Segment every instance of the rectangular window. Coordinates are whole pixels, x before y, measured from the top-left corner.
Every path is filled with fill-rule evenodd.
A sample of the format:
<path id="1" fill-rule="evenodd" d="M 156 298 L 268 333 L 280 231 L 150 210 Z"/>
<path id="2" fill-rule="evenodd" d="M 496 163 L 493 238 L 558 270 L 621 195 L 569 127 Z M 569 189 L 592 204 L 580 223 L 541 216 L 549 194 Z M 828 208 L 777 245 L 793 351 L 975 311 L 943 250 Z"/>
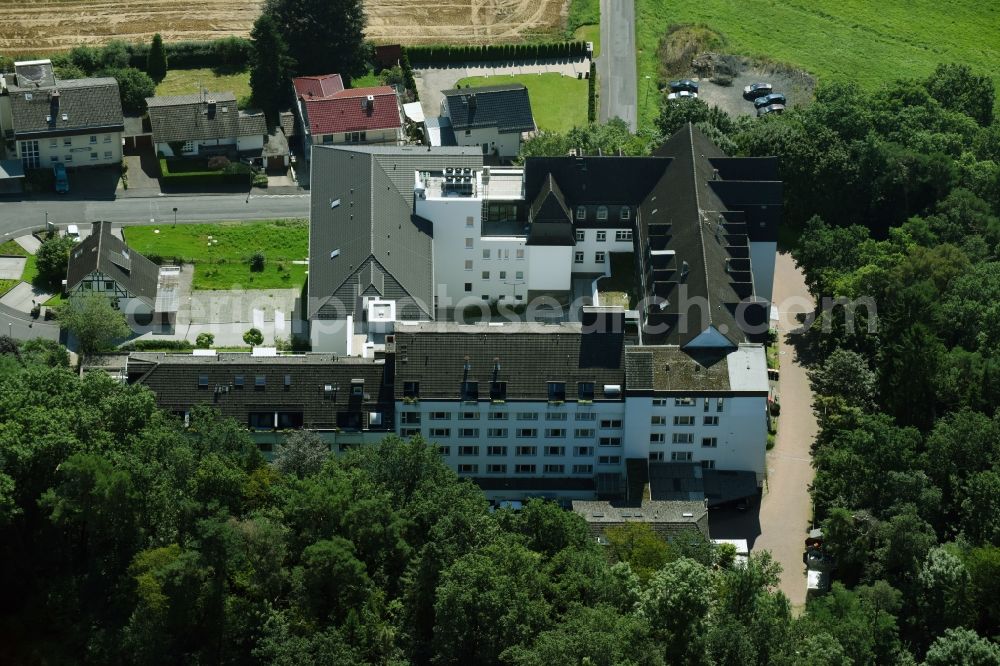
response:
<path id="1" fill-rule="evenodd" d="M 537 455 L 537 446 L 517 446 L 515 450 L 515 455 L 522 457 L 529 456 L 533 456 Z"/>
<path id="2" fill-rule="evenodd" d="M 673 422 L 674 426 L 690 426 L 694 425 L 694 416 L 675 416 Z"/>
<path id="3" fill-rule="evenodd" d="M 490 300 L 489 299 L 489 295 L 487 294 L 485 294 L 481 296 L 481 300 L 486 301 Z"/>
<path id="4" fill-rule="evenodd" d="M 207 390 L 209 384 L 208 375 L 200 375 L 198 379 L 198 388 L 203 390 Z"/>
<path id="5" fill-rule="evenodd" d="M 458 456 L 479 456 L 479 446 L 464 445 L 458 447 Z"/>
<path id="6" fill-rule="evenodd" d="M 564 438 L 566 434 L 566 430 L 561 428 L 555 428 L 551 429 L 546 429 L 545 434 L 546 438 Z"/>
<path id="7" fill-rule="evenodd" d="M 473 270 L 473 261 L 468 259 L 464 261 L 464 270 L 469 271 Z"/>
<path id="8" fill-rule="evenodd" d="M 668 405 L 666 399 L 653 399 L 652 402 L 652 406 L 656 407 L 659 406 L 664 406 Z"/>
<path id="9" fill-rule="evenodd" d="M 724 411 L 724 398 L 719 398 L 717 399 L 717 403 L 716 412 L 720 412 Z"/>
<path id="10" fill-rule="evenodd" d="M 524 276 L 524 275 L 523 271 L 516 271 L 515 275 L 515 279 L 518 280 L 523 280 Z"/>
<path id="11" fill-rule="evenodd" d="M 421 414 L 418 412 L 401 412 L 401 422 L 408 425 L 421 423 Z"/>
<path id="12" fill-rule="evenodd" d="M 547 382 L 547 393 L 549 402 L 564 402 L 566 397 L 565 386 L 565 382 Z"/>
<path id="13" fill-rule="evenodd" d="M 485 249 L 482 251 L 482 255 L 483 259 L 490 259 L 490 249 Z"/>
<path id="14" fill-rule="evenodd" d="M 51 139 L 50 140 L 50 148 L 54 148 L 58 147 L 58 140 L 54 138 L 53 138 Z"/>
<path id="15" fill-rule="evenodd" d="M 605 263 L 605 258 L 606 256 L 604 252 L 597 251 L 599 252 L 595 252 L 595 263 L 600 264 Z"/>
<path id="16" fill-rule="evenodd" d="M 97 136 L 95 135 L 90 135 L 89 139 L 89 143 L 92 144 L 96 144 L 97 142 Z"/>
<path id="17" fill-rule="evenodd" d="M 671 462 L 690 462 L 692 459 L 692 452 L 671 452 Z"/>
<path id="18" fill-rule="evenodd" d="M 576 251 L 574 254 L 574 263 L 579 264 L 584 263 L 584 251 Z"/>
<path id="19" fill-rule="evenodd" d="M 597 210 L 597 220 L 606 220 L 608 216 L 608 210 L 606 206 L 599 206 Z"/>
<path id="20" fill-rule="evenodd" d="M 234 377 L 234 388 L 237 390 L 244 390 L 244 375 L 238 375 Z"/>
<path id="21" fill-rule="evenodd" d="M 255 378 L 255 390 L 260 391 L 265 390 L 266 384 L 266 376 L 262 375 L 257 375 Z"/>
<path id="22" fill-rule="evenodd" d="M 447 421 L 451 419 L 451 414 L 448 412 L 430 412 L 429 419 L 433 421 Z"/>
<path id="23" fill-rule="evenodd" d="M 602 419 L 600 422 L 600 428 L 605 429 L 622 428 L 622 419 Z"/>
<path id="24" fill-rule="evenodd" d="M 419 397 L 419 382 L 409 381 L 403 383 L 403 392 L 404 398 L 415 398 Z"/>
<path id="25" fill-rule="evenodd" d="M 488 271 L 482 271 L 481 276 L 482 280 L 489 280 L 490 278 L 490 272 Z"/>
<path id="26" fill-rule="evenodd" d="M 586 220 L 586 206 L 578 206 L 576 209 L 576 220 Z"/>
<path id="27" fill-rule="evenodd" d="M 470 228 L 474 226 L 474 218 L 471 216 L 467 216 L 466 219 L 466 228 Z"/>
<path id="28" fill-rule="evenodd" d="M 457 467 L 457 472 L 460 474 L 473 474 L 478 473 L 478 464 L 459 464 Z"/>
<path id="29" fill-rule="evenodd" d="M 420 428 L 400 428 L 400 435 L 403 437 L 412 437 L 420 435 Z M 448 449 L 448 447 L 439 447 L 439 449 Z M 444 453 L 447 455 L 447 452 Z"/>
<path id="30" fill-rule="evenodd" d="M 488 420 L 495 421 L 506 421 L 508 418 L 508 412 L 494 412 L 490 411 L 488 415 Z"/>
<path id="31" fill-rule="evenodd" d="M 620 456 L 598 456 L 598 464 L 607 465 L 616 465 L 620 464 L 621 460 Z"/>
<path id="32" fill-rule="evenodd" d="M 450 437 L 451 432 L 450 428 L 430 428 L 430 437 Z"/>
<path id="33" fill-rule="evenodd" d="M 656 426 L 661 426 L 666 425 L 666 417 L 662 415 L 652 415 L 651 418 L 651 425 Z"/>
<path id="34" fill-rule="evenodd" d="M 703 437 L 701 441 L 701 446 L 707 448 L 717 448 L 717 437 Z"/>
<path id="35" fill-rule="evenodd" d="M 710 426 L 717 426 L 719 423 L 719 416 L 706 416 L 703 420 L 703 425 Z"/>
<path id="36" fill-rule="evenodd" d="M 515 255 L 516 259 L 524 259 L 524 253 L 525 255 L 524 249 L 520 248 L 519 247 L 516 251 Z"/>
<path id="37" fill-rule="evenodd" d="M 104 159 L 109 160 L 112 158 L 112 152 L 110 151 L 105 151 L 104 154 Z"/>
<path id="38" fill-rule="evenodd" d="M 499 274 L 499 279 L 502 280 L 506 280 L 507 276 L 506 271 L 500 271 Z"/>
<path id="39" fill-rule="evenodd" d="M 110 143 L 111 141 L 111 135 L 109 134 L 105 134 L 103 137 L 103 142 L 106 143 Z"/>
<path id="40" fill-rule="evenodd" d="M 595 435 L 595 430 L 587 428 L 588 429 L 578 428 L 574 430 L 574 438 L 593 438 Z"/>
<path id="41" fill-rule="evenodd" d="M 567 421 L 567 414 L 564 412 L 547 412 L 545 420 L 548 421 Z"/>
<path id="42" fill-rule="evenodd" d="M 596 240 L 599 242 L 605 242 L 606 240 L 606 233 L 608 233 L 604 230 L 598 230 L 596 233 Z"/>
<path id="43" fill-rule="evenodd" d="M 487 456 L 506 456 L 508 452 L 508 448 L 505 446 L 487 446 Z"/>
<path id="44" fill-rule="evenodd" d="M 64 162 L 69 163 L 73 161 L 73 156 L 71 155 L 66 155 L 64 158 Z"/>
<path id="45" fill-rule="evenodd" d="M 578 242 L 584 242 L 585 240 L 585 230 L 579 229 L 581 230 L 576 230 L 575 235 L 575 240 Z"/>
<path id="46" fill-rule="evenodd" d="M 518 412 L 516 416 L 518 420 L 529 421 L 534 421 L 538 420 L 538 413 L 532 412 Z"/>
<path id="47" fill-rule="evenodd" d="M 488 432 L 488 437 L 493 438 L 506 438 L 508 435 L 508 430 L 505 428 L 489 428 L 487 432 Z"/>
<path id="48" fill-rule="evenodd" d="M 702 460 L 701 465 L 702 469 L 715 469 L 715 460 Z"/>
<path id="49" fill-rule="evenodd" d="M 94 152 L 90 153 L 90 160 L 92 161 L 96 161 L 98 158 L 98 153 Z"/>
<path id="50" fill-rule="evenodd" d="M 532 428 L 518 428 L 516 434 L 518 438 L 533 438 L 537 436 L 537 430 Z"/>
<path id="51" fill-rule="evenodd" d="M 487 467 L 487 474 L 506 474 L 507 466 L 506 464 L 488 464 Z"/>
<path id="52" fill-rule="evenodd" d="M 515 474 L 534 474 L 536 470 L 536 465 L 532 464 L 516 464 L 515 467 Z"/>
<path id="53" fill-rule="evenodd" d="M 473 247 L 473 238 L 465 238 L 465 248 L 468 249 L 472 249 Z"/>
<path id="54" fill-rule="evenodd" d="M 565 455 L 565 446 L 546 446 L 544 449 L 544 455 L 548 457 L 552 457 L 561 456 Z"/>
<path id="55" fill-rule="evenodd" d="M 628 242 L 632 241 L 632 230 L 617 230 L 616 233 L 616 241 L 621 242 Z"/>
<path id="56" fill-rule="evenodd" d="M 673 433 L 672 438 L 672 442 L 675 444 L 693 444 L 693 433 Z"/>
<path id="57" fill-rule="evenodd" d="M 704 398 L 703 405 L 703 411 L 708 413 L 709 409 L 710 399 L 708 398 Z"/>
<path id="58" fill-rule="evenodd" d="M 332 144 L 333 142 L 333 136 L 328 134 L 329 135 L 323 135 L 322 138 L 322 143 L 327 144 Z"/>
<path id="59" fill-rule="evenodd" d="M 650 433 L 650 443 L 661 444 L 665 442 L 665 433 L 660 432 L 656 433 Z"/>
<path id="60" fill-rule="evenodd" d="M 695 406 L 695 398 L 674 398 L 674 406 Z"/>
<path id="61" fill-rule="evenodd" d="M 543 473 L 548 474 L 561 474 L 565 473 L 565 466 L 561 464 L 546 464 L 543 468 Z"/>
<path id="62" fill-rule="evenodd" d="M 594 447 L 590 446 L 576 446 L 573 450 L 574 456 L 579 457 L 588 457 L 594 455 Z"/>
<path id="63" fill-rule="evenodd" d="M 575 416 L 575 421 L 594 421 L 596 418 L 596 414 L 593 412 L 577 412 Z"/>
<path id="64" fill-rule="evenodd" d="M 70 137 L 66 137 L 65 139 L 64 137 L 63 145 L 68 147 L 73 145 L 72 144 L 72 138 Z"/>
<path id="65" fill-rule="evenodd" d="M 451 446 L 441 446 L 437 446 L 437 450 L 440 455 L 447 456 L 451 454 Z"/>
<path id="66" fill-rule="evenodd" d="M 621 437 L 615 436 L 611 436 L 609 437 L 600 437 L 599 442 L 600 446 L 621 446 Z"/>
<path id="67" fill-rule="evenodd" d="M 578 465 L 573 465 L 573 474 L 593 474 L 593 466 L 588 464 L 580 464 Z"/>
<path id="68" fill-rule="evenodd" d="M 650 452 L 648 456 L 650 462 L 660 462 L 664 460 L 665 456 L 663 451 L 658 451 L 656 452 Z"/>
<path id="69" fill-rule="evenodd" d="M 462 438 L 479 438 L 479 428 L 460 428 L 458 436 Z"/>
<path id="70" fill-rule="evenodd" d="M 593 382 L 578 382 L 578 400 L 591 401 L 594 399 L 595 386 Z"/>
<path id="71" fill-rule="evenodd" d="M 255 430 L 274 430 L 274 412 L 248 412 L 248 428 Z"/>
<path id="72" fill-rule="evenodd" d="M 620 210 L 620 220 L 626 220 L 630 219 L 630 208 L 624 205 Z"/>

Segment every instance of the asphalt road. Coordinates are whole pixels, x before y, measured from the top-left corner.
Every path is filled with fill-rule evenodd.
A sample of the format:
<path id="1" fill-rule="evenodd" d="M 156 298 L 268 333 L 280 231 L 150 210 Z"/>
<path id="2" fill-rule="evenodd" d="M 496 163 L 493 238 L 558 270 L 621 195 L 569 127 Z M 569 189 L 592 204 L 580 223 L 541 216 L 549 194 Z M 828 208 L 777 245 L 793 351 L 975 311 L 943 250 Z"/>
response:
<path id="1" fill-rule="evenodd" d="M 0 242 L 44 227 L 48 212 L 48 221 L 58 225 L 75 224 L 88 224 L 95 221 L 106 220 L 118 224 L 159 224 L 174 223 L 173 207 L 177 207 L 177 223 L 228 220 L 246 220 L 309 217 L 309 194 L 283 195 L 251 195 L 248 203 L 246 194 L 231 195 L 204 195 L 162 196 L 146 198 L 122 198 L 115 200 L 99 201 L 58 198 L 0 202 Z"/>
<path id="2" fill-rule="evenodd" d="M 626 121 L 631 131 L 637 131 L 637 85 L 634 0 L 600 0 L 602 53 L 597 60 L 598 72 L 600 80 L 600 121 L 605 122 L 611 118 L 618 117 Z"/>

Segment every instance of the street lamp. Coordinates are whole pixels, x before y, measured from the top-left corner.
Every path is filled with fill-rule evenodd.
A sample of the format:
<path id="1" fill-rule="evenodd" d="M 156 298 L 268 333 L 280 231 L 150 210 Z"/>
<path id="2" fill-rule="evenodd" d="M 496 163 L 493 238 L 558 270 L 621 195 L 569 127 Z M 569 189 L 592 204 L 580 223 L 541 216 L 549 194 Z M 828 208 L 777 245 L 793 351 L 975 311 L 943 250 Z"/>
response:
<path id="1" fill-rule="evenodd" d="M 174 226 L 176 226 L 177 220 L 177 215 L 178 209 L 177 207 L 173 207 L 174 221 Z"/>
<path id="2" fill-rule="evenodd" d="M 649 75 L 645 75 L 644 78 L 647 82 L 645 88 L 646 86 L 646 93 L 644 101 L 644 106 L 648 106 L 648 98 L 650 86 L 649 81 L 652 77 Z"/>

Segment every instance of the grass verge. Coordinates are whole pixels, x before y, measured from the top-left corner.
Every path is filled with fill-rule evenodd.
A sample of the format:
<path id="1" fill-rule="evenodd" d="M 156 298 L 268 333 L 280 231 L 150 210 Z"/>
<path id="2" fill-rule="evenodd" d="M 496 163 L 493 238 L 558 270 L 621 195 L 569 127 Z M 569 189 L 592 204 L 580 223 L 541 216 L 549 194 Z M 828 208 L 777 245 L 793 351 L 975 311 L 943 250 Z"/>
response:
<path id="1" fill-rule="evenodd" d="M 591 42 L 594 44 L 593 58 L 596 59 L 601 54 L 601 34 L 599 24 L 589 24 L 578 27 L 573 33 L 573 39 L 578 41 Z"/>
<path id="2" fill-rule="evenodd" d="M 523 83 L 528 89 L 533 116 L 539 129 L 561 132 L 565 132 L 576 126 L 583 126 L 587 124 L 587 105 L 588 85 L 586 80 L 577 79 L 556 73 L 528 74 L 510 76 L 472 77 L 462 79 L 457 83 L 464 87 L 469 85 L 476 86 L 498 85 L 511 82 Z"/>
<path id="3" fill-rule="evenodd" d="M 29 256 L 29 253 L 12 239 L 0 244 L 0 256 L 6 256 L 25 257 Z"/>
<path id="4" fill-rule="evenodd" d="M 657 49 L 670 24 L 704 24 L 723 35 L 728 51 L 800 67 L 817 76 L 820 82 L 836 79 L 854 80 L 869 90 L 897 78 L 927 77 L 940 62 L 960 62 L 991 76 L 1000 90 L 1000 68 L 995 67 L 1000 57 L 1000 4 L 968 0 L 886 0 L 877 3 L 858 0 L 745 0 L 735 5 L 731 0 L 636 0 L 636 32 L 638 76 L 658 76 Z M 639 121 L 642 126 L 650 126 L 657 113 L 656 96 L 644 101 L 640 96 Z"/>
<path id="5" fill-rule="evenodd" d="M 6 279 L 0 279 L 0 296 L 5 294 L 20 282 L 20 280 Z"/>
<path id="6" fill-rule="evenodd" d="M 200 69 L 185 69 L 169 70 L 163 81 L 156 86 L 155 95 L 160 96 L 194 94 L 198 93 L 202 87 L 210 92 L 231 92 L 235 95 L 238 102 L 250 96 L 249 71 L 232 74 L 219 74 L 208 68 Z"/>
<path id="7" fill-rule="evenodd" d="M 253 223 L 231 222 L 153 227 L 149 226 L 125 228 L 124 233 L 127 244 L 138 252 L 160 263 L 188 263 L 194 265 L 193 289 L 205 290 L 299 288 L 304 283 L 307 266 L 291 262 L 307 259 L 308 250 L 308 223 L 305 219 L 291 220 L 273 220 Z M 256 273 L 250 270 L 249 258 L 257 251 L 263 252 L 266 260 L 264 270 Z"/>

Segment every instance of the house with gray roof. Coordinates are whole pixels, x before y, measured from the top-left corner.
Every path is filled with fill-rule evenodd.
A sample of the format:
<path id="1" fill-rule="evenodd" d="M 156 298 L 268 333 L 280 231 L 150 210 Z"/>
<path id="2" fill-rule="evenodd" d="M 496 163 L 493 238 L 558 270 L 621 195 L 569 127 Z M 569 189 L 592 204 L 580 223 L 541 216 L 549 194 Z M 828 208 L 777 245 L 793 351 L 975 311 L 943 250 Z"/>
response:
<path id="1" fill-rule="evenodd" d="M 203 92 L 194 94 L 146 98 L 156 152 L 166 157 L 189 157 L 237 154 L 260 156 L 268 130 L 264 114 L 259 111 L 238 110 L 236 96 L 231 92 Z"/>
<path id="2" fill-rule="evenodd" d="M 114 308 L 122 311 L 130 325 L 137 329 L 154 323 L 171 325 L 178 309 L 176 268 L 160 267 L 144 256 L 130 249 L 122 239 L 113 234 L 110 221 L 94 222 L 91 234 L 72 248 L 68 261 L 65 291 L 67 295 L 95 293 L 109 298 Z"/>
<path id="3" fill-rule="evenodd" d="M 69 168 L 114 165 L 121 163 L 124 121 L 117 81 L 113 78 L 57 79 L 50 60 L 16 62 L 13 73 L 0 73 L 0 132 L 7 146 L 7 157 L 19 160 L 24 169 L 48 168 L 58 162 Z"/>
<path id="4" fill-rule="evenodd" d="M 508 159 L 515 157 L 519 152 L 523 134 L 536 131 L 527 87 L 519 83 L 461 88 L 443 91 L 440 116 L 448 118 L 457 145 L 479 147 L 485 155 L 494 155 Z"/>

